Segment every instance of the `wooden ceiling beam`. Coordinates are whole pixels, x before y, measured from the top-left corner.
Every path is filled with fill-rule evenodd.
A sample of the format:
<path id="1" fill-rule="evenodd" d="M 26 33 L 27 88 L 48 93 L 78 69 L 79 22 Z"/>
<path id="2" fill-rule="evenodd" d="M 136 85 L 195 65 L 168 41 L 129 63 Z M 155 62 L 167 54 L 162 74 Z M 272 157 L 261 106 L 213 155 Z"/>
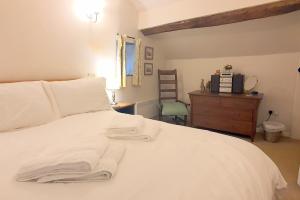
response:
<path id="1" fill-rule="evenodd" d="M 142 29 L 141 31 L 145 36 L 150 35 L 162 33 L 167 32 L 189 29 L 208 27 L 216 26 L 234 23 L 263 18 L 279 15 L 285 14 L 299 10 L 300 10 L 300 0 L 282 0 L 274 2 L 250 7 L 249 7 L 221 13 L 200 17 L 184 20 L 154 27 L 150 28 Z"/>

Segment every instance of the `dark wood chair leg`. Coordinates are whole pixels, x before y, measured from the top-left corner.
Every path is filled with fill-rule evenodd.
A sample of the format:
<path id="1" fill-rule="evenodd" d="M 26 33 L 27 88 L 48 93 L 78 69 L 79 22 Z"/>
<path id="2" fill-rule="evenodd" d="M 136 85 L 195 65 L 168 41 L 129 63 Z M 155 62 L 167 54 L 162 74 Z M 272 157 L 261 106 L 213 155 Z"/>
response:
<path id="1" fill-rule="evenodd" d="M 162 105 L 160 105 L 159 110 L 159 121 L 162 121 L 163 117 L 162 116 Z"/>
<path id="2" fill-rule="evenodd" d="M 179 124 L 178 120 L 178 116 L 175 116 L 174 119 L 175 124 L 178 125 Z"/>
<path id="3" fill-rule="evenodd" d="M 185 115 L 184 118 L 184 126 L 187 126 L 187 115 Z"/>

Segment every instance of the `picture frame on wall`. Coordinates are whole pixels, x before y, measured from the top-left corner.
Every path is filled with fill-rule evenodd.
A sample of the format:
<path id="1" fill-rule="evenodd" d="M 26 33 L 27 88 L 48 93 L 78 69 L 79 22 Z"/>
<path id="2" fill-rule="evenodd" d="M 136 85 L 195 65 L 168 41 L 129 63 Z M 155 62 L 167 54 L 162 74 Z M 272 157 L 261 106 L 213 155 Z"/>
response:
<path id="1" fill-rule="evenodd" d="M 153 60 L 154 58 L 154 48 L 152 47 L 145 47 L 145 60 Z"/>
<path id="2" fill-rule="evenodd" d="M 144 63 L 144 75 L 153 75 L 153 63 Z"/>

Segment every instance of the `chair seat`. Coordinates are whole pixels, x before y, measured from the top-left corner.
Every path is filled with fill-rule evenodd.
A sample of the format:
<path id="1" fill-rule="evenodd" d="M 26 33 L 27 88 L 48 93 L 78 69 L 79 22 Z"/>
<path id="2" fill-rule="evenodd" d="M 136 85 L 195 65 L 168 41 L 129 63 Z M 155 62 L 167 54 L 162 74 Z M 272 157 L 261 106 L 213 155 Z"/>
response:
<path id="1" fill-rule="evenodd" d="M 163 102 L 162 105 L 162 114 L 163 116 L 167 115 L 180 116 L 184 116 L 188 115 L 188 111 L 185 105 L 186 104 L 184 104 L 180 102 Z"/>

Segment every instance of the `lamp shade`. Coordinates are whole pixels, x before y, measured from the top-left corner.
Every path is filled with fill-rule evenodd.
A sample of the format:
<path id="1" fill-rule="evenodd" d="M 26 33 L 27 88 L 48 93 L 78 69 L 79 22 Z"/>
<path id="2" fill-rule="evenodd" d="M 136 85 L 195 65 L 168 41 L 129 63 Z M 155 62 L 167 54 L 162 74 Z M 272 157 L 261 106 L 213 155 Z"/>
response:
<path id="1" fill-rule="evenodd" d="M 107 78 L 106 87 L 107 90 L 119 90 L 120 89 L 120 85 L 116 79 Z"/>

